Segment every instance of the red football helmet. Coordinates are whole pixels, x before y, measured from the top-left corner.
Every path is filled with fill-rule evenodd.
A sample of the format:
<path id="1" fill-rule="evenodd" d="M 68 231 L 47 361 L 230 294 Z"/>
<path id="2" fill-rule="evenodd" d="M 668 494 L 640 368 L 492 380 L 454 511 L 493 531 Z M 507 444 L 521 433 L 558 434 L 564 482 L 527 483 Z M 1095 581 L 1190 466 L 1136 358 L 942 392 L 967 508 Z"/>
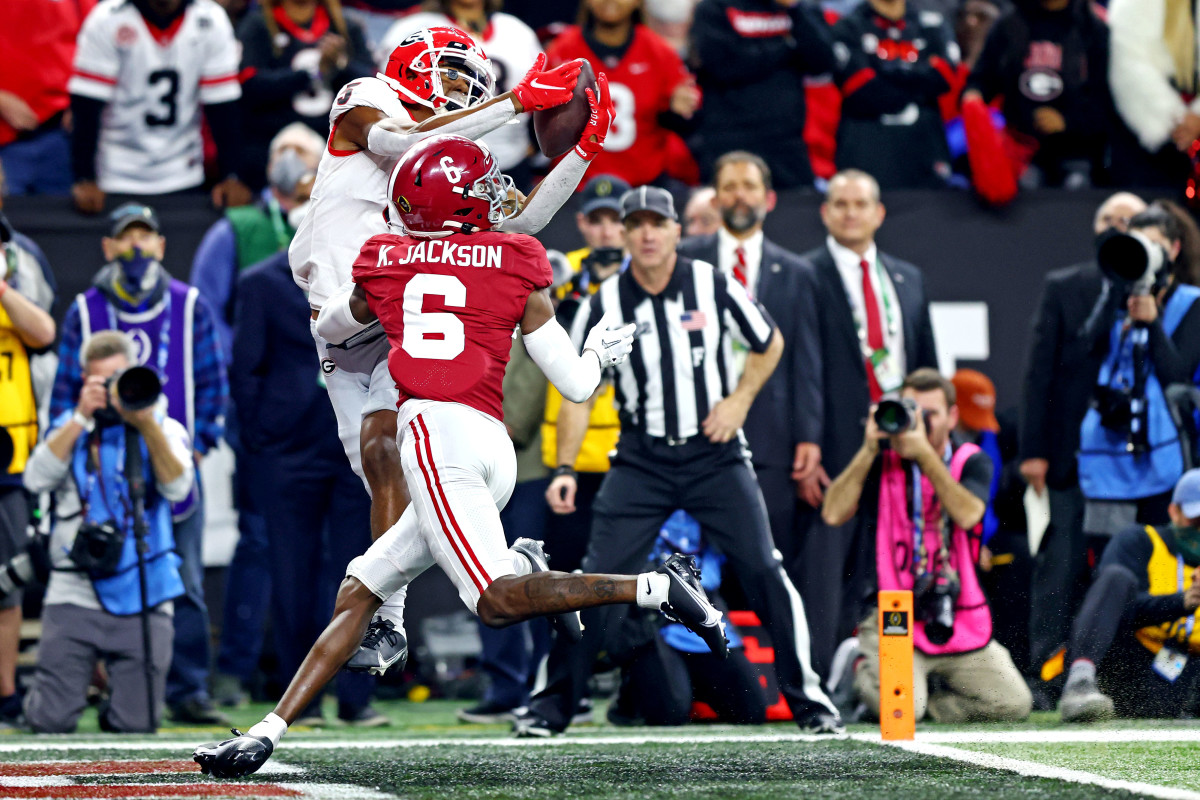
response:
<path id="1" fill-rule="evenodd" d="M 465 32 L 451 27 L 434 27 L 416 31 L 406 37 L 392 52 L 385 69 L 378 77 L 395 89 L 403 101 L 422 105 L 437 112 L 473 106 L 493 97 L 496 81 L 491 65 L 482 48 Z M 467 92 L 446 93 L 445 83 L 462 79 L 468 86 Z"/>
<path id="2" fill-rule="evenodd" d="M 410 235 L 435 238 L 457 232 L 467 233 L 491 229 L 518 212 L 515 187 L 511 178 L 502 174 L 486 146 L 459 135 L 441 135 L 427 138 L 412 146 L 398 161 L 391 174 L 389 186 L 389 218 L 400 223 Z"/>

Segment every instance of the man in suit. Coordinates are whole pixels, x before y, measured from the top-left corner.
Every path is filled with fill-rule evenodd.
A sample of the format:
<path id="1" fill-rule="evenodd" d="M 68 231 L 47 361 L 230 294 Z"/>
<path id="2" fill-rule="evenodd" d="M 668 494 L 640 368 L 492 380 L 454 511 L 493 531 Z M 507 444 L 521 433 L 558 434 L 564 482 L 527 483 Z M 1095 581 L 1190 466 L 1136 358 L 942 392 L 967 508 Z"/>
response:
<path id="1" fill-rule="evenodd" d="M 265 518 L 269 552 L 272 624 L 280 672 L 287 676 L 295 671 L 332 614 L 334 596 L 345 565 L 369 547 L 370 499 L 344 457 L 334 414 L 323 386 L 323 376 L 334 364 L 319 362 L 313 351 L 307 298 L 292 280 L 286 249 L 243 271 L 238 278 L 231 371 L 231 388 L 246 458 L 239 460 L 238 468 L 248 470 L 255 502 Z M 375 679 L 365 674 L 344 672 L 338 678 L 338 716 L 345 724 L 366 727 L 388 724 L 389 719 L 369 706 Z M 300 715 L 305 724 L 320 725 L 324 722 L 318 700 Z"/>
<path id="2" fill-rule="evenodd" d="M 814 269 L 797 256 L 765 238 L 762 223 L 777 202 L 768 165 L 760 156 L 744 151 L 734 151 L 721 156 L 715 164 L 713 204 L 720 215 L 721 226 L 716 233 L 686 238 L 677 248 L 683 255 L 711 263 L 740 282 L 765 306 L 780 329 L 785 343 L 784 358 L 749 410 L 743 429 L 750 447 L 754 469 L 767 506 L 773 537 L 789 575 L 796 581 L 799 543 L 795 530 L 798 480 L 808 478 L 819 465 L 822 411 L 821 352 L 816 307 L 817 283 Z M 744 352 L 736 361 L 744 364 Z"/>
<path id="3" fill-rule="evenodd" d="M 1072 620 L 1083 596 L 1087 566 L 1083 522 L 1084 500 L 1078 485 L 1076 452 L 1079 447 L 1081 425 L 1095 385 L 1102 359 L 1091 338 L 1081 331 L 1097 303 L 1105 281 L 1095 260 L 1048 273 L 1045 279 L 1041 301 L 1034 319 L 1021 405 L 1019 437 L 1020 473 L 1039 495 L 1049 490 L 1050 523 L 1035 558 L 1031 595 L 1030 658 L 1035 672 L 1066 642 Z M 1147 206 L 1138 196 L 1121 191 L 1104 202 L 1095 214 L 1093 230 L 1097 237 L 1112 228 L 1125 232 L 1129 220 Z M 1035 701 L 1052 709 L 1054 700 L 1045 696 L 1048 687 L 1035 687 Z"/>
<path id="4" fill-rule="evenodd" d="M 860 602 L 865 591 L 858 568 L 859 550 L 868 558 L 873 542 L 862 542 L 857 517 L 836 528 L 825 526 L 818 513 L 831 477 L 842 473 L 860 446 L 869 406 L 885 393 L 898 390 L 906 375 L 921 367 L 937 367 L 936 351 L 923 276 L 917 267 L 879 251 L 873 238 L 886 217 L 877 182 L 867 173 L 854 169 L 841 171 L 831 179 L 821 213 L 828 234 L 824 245 L 804 255 L 816 270 L 818 285 L 817 305 L 822 359 L 823 415 L 820 444 L 821 462 L 798 486 L 806 506 L 800 522 L 803 538 L 800 589 L 812 619 L 829 622 L 813 629 L 813 663 L 819 674 L 829 670 L 837 643 L 851 632 L 861 616 Z"/>

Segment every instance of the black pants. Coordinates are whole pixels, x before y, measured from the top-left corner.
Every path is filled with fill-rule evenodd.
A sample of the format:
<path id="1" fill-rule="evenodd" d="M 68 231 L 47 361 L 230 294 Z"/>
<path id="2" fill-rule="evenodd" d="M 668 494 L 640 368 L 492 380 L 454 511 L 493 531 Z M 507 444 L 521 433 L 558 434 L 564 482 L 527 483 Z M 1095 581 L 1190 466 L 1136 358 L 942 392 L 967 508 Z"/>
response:
<path id="1" fill-rule="evenodd" d="M 1034 560 L 1031 588 L 1029 628 L 1031 669 L 1036 675 L 1043 665 L 1066 641 L 1070 628 L 1070 621 L 1075 615 L 1087 586 L 1088 574 L 1086 539 L 1083 530 L 1084 497 L 1076 486 L 1066 489 L 1048 489 L 1051 519 L 1037 553 L 1032 553 Z"/>
<path id="2" fill-rule="evenodd" d="M 1176 718 L 1195 713 L 1200 699 L 1200 659 L 1192 655 L 1182 673 L 1175 681 L 1168 681 L 1151 668 L 1155 656 L 1135 638 L 1136 625 L 1126 611 L 1139 591 L 1137 577 L 1125 567 L 1109 566 L 1100 571 L 1086 596 L 1074 623 L 1068 653 L 1068 659 L 1087 658 L 1097 665 L 1098 684 L 1101 690 L 1112 697 L 1118 716 Z"/>
<path id="3" fill-rule="evenodd" d="M 803 723 L 819 713 L 834 713 L 810 664 L 808 629 L 800 597 L 785 574 L 774 549 L 762 496 L 742 446 L 736 442 L 716 446 L 699 436 L 674 447 L 661 440 L 623 431 L 616 457 L 595 501 L 593 525 L 583 566 L 585 572 L 635 574 L 644 567 L 663 522 L 676 509 L 684 509 L 701 524 L 705 540 L 725 554 L 751 604 L 775 642 L 775 667 L 780 688 L 796 719 Z M 593 663 L 611 635 L 619 631 L 629 607 L 617 605 L 583 610 L 584 639 L 574 646 L 559 638 L 550 655 L 547 687 L 532 700 L 530 708 L 556 730 L 564 731 L 580 698 L 586 694 Z"/>

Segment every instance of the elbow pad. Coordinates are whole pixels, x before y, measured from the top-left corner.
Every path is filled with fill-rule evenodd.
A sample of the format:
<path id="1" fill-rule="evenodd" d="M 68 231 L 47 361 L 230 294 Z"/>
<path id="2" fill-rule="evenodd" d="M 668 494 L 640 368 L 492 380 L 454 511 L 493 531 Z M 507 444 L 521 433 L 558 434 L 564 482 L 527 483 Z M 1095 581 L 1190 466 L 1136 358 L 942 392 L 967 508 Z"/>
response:
<path id="1" fill-rule="evenodd" d="M 330 344 L 340 345 L 356 334 L 370 327 L 370 323 L 361 323 L 355 319 L 350 308 L 350 292 L 340 292 L 321 308 L 316 324 L 317 333 Z"/>
<path id="2" fill-rule="evenodd" d="M 576 403 L 585 402 L 599 385 L 601 374 L 599 356 L 589 351 L 580 356 L 575 350 L 566 332 L 555 319 L 551 319 L 534 332 L 523 335 L 523 342 L 529 355 L 550 381 L 567 400 Z"/>

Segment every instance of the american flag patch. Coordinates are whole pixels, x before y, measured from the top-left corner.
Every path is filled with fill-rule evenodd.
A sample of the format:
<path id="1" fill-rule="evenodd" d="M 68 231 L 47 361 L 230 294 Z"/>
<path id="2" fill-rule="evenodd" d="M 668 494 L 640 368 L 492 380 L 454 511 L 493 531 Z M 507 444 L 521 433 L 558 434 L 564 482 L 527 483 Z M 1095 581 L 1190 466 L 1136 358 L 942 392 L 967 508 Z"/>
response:
<path id="1" fill-rule="evenodd" d="M 697 310 L 683 313 L 680 317 L 681 327 L 686 331 L 697 331 L 702 330 L 707 326 L 708 322 L 707 317 L 703 311 Z"/>

